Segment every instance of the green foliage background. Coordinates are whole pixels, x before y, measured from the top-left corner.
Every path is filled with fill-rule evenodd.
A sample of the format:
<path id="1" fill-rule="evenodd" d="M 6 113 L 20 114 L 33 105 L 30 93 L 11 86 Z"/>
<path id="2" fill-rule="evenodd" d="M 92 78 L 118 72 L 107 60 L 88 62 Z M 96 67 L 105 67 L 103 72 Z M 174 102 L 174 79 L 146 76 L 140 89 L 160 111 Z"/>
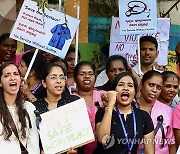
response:
<path id="1" fill-rule="evenodd" d="M 51 4 L 58 4 L 59 0 L 48 0 L 48 3 Z"/>
<path id="2" fill-rule="evenodd" d="M 118 1 L 120 0 L 89 0 L 89 16 L 98 16 L 105 17 L 118 16 L 119 11 L 118 8 Z M 51 4 L 58 4 L 59 2 L 59 0 L 48 0 L 48 3 Z M 174 0 L 157 0 L 157 2 L 164 1 L 176 1 Z M 67 0 L 62 0 L 62 2 L 65 1 Z M 79 0 L 82 1 L 84 0 Z M 37 1 L 39 0 L 35 0 Z"/>

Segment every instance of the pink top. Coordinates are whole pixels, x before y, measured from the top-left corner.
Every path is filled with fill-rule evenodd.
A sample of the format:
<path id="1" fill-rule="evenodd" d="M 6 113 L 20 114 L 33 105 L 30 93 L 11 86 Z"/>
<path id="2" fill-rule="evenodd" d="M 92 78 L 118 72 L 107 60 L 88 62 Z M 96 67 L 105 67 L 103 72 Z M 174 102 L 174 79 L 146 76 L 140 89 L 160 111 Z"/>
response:
<path id="1" fill-rule="evenodd" d="M 29 52 L 31 50 L 28 50 L 19 54 L 16 54 L 12 60 L 14 63 L 15 64 L 18 66 L 20 66 L 21 61 L 22 57 L 25 53 Z"/>
<path id="2" fill-rule="evenodd" d="M 73 80 L 70 84 L 66 82 L 67 89 L 68 88 L 72 86 L 74 87 L 75 86 L 75 82 Z"/>
<path id="3" fill-rule="evenodd" d="M 173 112 L 173 122 L 172 120 L 173 128 L 175 128 L 180 129 L 180 104 L 178 105 L 177 105 Z"/>
<path id="4" fill-rule="evenodd" d="M 175 140 L 173 131 L 172 126 L 172 109 L 168 106 L 162 103 L 157 100 L 156 101 L 151 110 L 151 116 L 154 126 L 154 130 L 156 127 L 158 122 L 157 119 L 158 116 L 162 115 L 164 120 L 163 121 L 163 126 L 166 140 L 163 148 L 161 147 L 162 143 L 161 145 L 162 134 L 161 129 L 159 129 L 155 136 L 155 141 L 154 139 L 155 147 L 155 154 L 169 154 L 168 144 L 175 144 Z M 137 151 L 138 154 L 144 154 L 144 147 L 142 143 L 141 143 Z"/>
<path id="5" fill-rule="evenodd" d="M 101 99 L 101 94 L 106 92 L 102 90 L 98 90 L 94 89 L 93 92 L 93 102 L 91 108 L 90 106 L 86 106 L 87 108 L 89 117 L 91 124 L 94 134 L 95 136 L 95 116 L 98 109 L 97 108 L 95 105 L 95 101 L 96 103 L 98 100 L 100 107 L 104 107 L 104 106 Z M 88 144 L 87 143 L 84 147 L 84 153 L 87 154 L 92 154 L 95 148 L 96 148 L 96 144 L 97 144 L 95 140 L 94 142 L 92 142 Z"/>
<path id="6" fill-rule="evenodd" d="M 160 115 L 162 115 L 164 120 L 163 123 L 163 125 L 165 133 L 166 141 L 165 139 L 165 144 L 163 148 L 161 146 L 162 133 L 160 129 L 158 131 L 155 137 L 155 154 L 169 154 L 168 144 L 175 144 L 174 133 L 173 134 L 172 121 L 172 109 L 168 106 L 158 101 L 156 101 L 152 108 L 151 113 L 151 117 L 154 125 L 154 129 L 157 125 L 158 121 L 157 122 L 157 117 Z"/>
<path id="7" fill-rule="evenodd" d="M 73 80 L 71 83 L 72 84 L 68 84 L 66 81 L 66 86 L 68 89 L 71 95 L 73 93 L 72 88 L 73 90 L 76 89 L 75 83 L 76 84 Z"/>

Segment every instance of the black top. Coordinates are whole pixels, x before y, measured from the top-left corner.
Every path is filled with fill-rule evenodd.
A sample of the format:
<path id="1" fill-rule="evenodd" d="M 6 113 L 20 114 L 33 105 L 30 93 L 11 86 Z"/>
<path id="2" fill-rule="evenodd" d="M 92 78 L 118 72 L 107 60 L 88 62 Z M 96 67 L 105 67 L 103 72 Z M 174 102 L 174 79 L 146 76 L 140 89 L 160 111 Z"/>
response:
<path id="1" fill-rule="evenodd" d="M 42 84 L 41 82 L 39 85 L 38 83 L 38 86 L 32 91 L 31 91 L 33 94 L 37 99 L 38 100 L 45 97 L 46 95 L 46 90 Z M 37 89 L 36 90 L 36 88 L 37 88 Z"/>
<path id="2" fill-rule="evenodd" d="M 48 108 L 48 103 L 46 102 L 44 98 L 41 99 L 34 102 L 33 103 L 38 111 L 39 111 L 40 114 L 44 113 L 50 110 Z M 75 95 L 69 95 L 71 94 L 67 95 L 65 96 L 67 97 L 62 97 L 58 102 L 57 107 L 59 107 L 65 105 L 74 101 L 80 99 L 79 97 Z"/>
<path id="3" fill-rule="evenodd" d="M 104 146 L 100 143 L 98 142 L 97 148 L 95 149 L 94 154 L 128 154 L 126 140 L 121 140 L 125 138 L 121 124 L 119 117 L 115 110 L 113 110 L 111 124 L 111 140 Z M 137 132 L 136 141 L 132 149 L 132 154 L 136 154 L 137 149 L 140 142 L 144 135 L 145 135 L 153 131 L 154 129 L 153 123 L 150 116 L 147 112 L 142 110 L 135 107 L 133 107 L 134 109 L 136 120 L 136 128 Z M 128 139 L 133 139 L 134 135 L 133 115 L 132 113 L 127 115 L 126 122 L 122 113 L 121 115 L 122 119 L 126 130 L 128 135 Z M 95 121 L 96 124 L 102 121 L 105 111 L 103 108 L 101 108 L 97 111 Z M 113 137 L 114 135 L 114 139 Z"/>
<path id="4" fill-rule="evenodd" d="M 31 91 L 33 95 L 37 98 L 37 100 L 44 98 L 47 96 L 46 88 L 43 88 L 45 87 L 41 84 L 43 83 L 39 83 L 35 89 Z M 64 90 L 62 95 L 65 96 L 70 94 L 68 89 L 65 85 L 65 90 Z"/>
<path id="5" fill-rule="evenodd" d="M 111 86 L 109 79 L 104 85 L 96 87 L 96 89 L 101 90 L 110 91 L 111 89 L 112 91 Z"/>
<path id="6" fill-rule="evenodd" d="M 63 97 L 58 101 L 57 108 L 61 106 L 65 105 L 74 101 L 80 99 L 79 97 L 75 95 L 70 95 L 69 93 L 69 96 L 66 92 L 66 94 L 61 96 Z M 37 111 L 38 109 L 39 113 L 40 114 L 41 114 L 49 111 L 48 107 L 48 103 L 46 102 L 44 98 L 41 99 L 34 102 L 33 103 L 35 106 Z M 39 142 L 40 146 L 39 144 L 41 150 L 43 150 L 42 144 L 40 139 L 40 144 Z"/>

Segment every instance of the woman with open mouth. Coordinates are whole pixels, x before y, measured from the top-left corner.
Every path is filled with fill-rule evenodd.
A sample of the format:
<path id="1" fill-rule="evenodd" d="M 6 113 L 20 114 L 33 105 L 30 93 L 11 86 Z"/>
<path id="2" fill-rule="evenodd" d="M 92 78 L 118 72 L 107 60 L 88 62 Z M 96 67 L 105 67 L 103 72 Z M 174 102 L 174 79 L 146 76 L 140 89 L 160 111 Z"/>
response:
<path id="1" fill-rule="evenodd" d="M 115 78 L 112 85 L 112 90 L 107 93 L 108 100 L 108 104 L 106 108 L 100 108 L 96 114 L 96 134 L 98 142 L 97 148 L 95 149 L 94 154 L 127 154 L 131 153 L 132 154 L 136 154 L 139 145 L 142 139 L 145 141 L 149 141 L 145 146 L 145 154 L 154 154 L 154 147 L 153 143 L 154 135 L 153 129 L 154 130 L 153 124 L 149 114 L 143 110 L 139 109 L 132 105 L 134 100 L 137 93 L 137 81 L 132 75 L 127 72 L 120 72 Z"/>
<path id="2" fill-rule="evenodd" d="M 24 152 L 24 154 L 38 154 L 40 153 L 39 148 L 39 140 L 38 133 L 36 125 L 35 114 L 34 115 L 35 108 L 33 104 L 27 101 L 23 100 L 21 92 L 20 87 L 21 80 L 20 73 L 16 65 L 15 65 L 11 62 L 4 62 L 0 67 L 0 150 L 2 154 L 19 154 Z"/>
<path id="3" fill-rule="evenodd" d="M 16 55 L 15 56 L 16 52 L 17 46 L 17 41 L 13 39 L 10 38 L 10 34 L 9 33 L 5 33 L 1 35 L 0 38 L 0 64 L 4 63 L 2 62 L 13 61 L 15 63 L 16 61 L 16 57 L 15 59 Z"/>

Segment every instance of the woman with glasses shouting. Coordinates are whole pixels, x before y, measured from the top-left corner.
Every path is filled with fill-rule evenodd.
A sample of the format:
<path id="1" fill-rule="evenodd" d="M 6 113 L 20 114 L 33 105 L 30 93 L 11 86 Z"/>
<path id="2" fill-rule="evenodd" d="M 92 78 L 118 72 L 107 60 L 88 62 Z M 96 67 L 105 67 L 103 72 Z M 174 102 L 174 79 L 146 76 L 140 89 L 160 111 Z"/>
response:
<path id="1" fill-rule="evenodd" d="M 74 73 L 74 80 L 76 83 L 77 87 L 77 95 L 85 99 L 86 104 L 88 112 L 88 113 L 91 123 L 92 128 L 95 133 L 95 115 L 99 107 L 103 106 L 103 104 L 101 98 L 101 94 L 105 93 L 106 92 L 101 90 L 97 90 L 94 88 L 95 80 L 95 69 L 94 65 L 90 62 L 86 61 L 81 61 L 75 66 Z M 91 142 L 93 143 L 88 144 L 83 147 L 83 152 L 86 154 L 92 154 L 96 146 L 96 142 Z"/>
<path id="2" fill-rule="evenodd" d="M 34 104 L 39 112 L 40 114 L 46 112 L 50 111 L 59 107 L 67 104 L 79 99 L 79 97 L 74 95 L 71 95 L 65 91 L 65 83 L 67 78 L 66 74 L 67 75 L 66 71 L 63 67 L 58 64 L 52 63 L 50 63 L 46 65 L 43 70 L 43 78 L 42 83 L 45 88 L 46 88 L 46 93 L 47 91 L 46 97 L 35 102 L 34 103 Z M 67 153 L 74 153 L 72 149 L 72 152 L 70 151 Z"/>

